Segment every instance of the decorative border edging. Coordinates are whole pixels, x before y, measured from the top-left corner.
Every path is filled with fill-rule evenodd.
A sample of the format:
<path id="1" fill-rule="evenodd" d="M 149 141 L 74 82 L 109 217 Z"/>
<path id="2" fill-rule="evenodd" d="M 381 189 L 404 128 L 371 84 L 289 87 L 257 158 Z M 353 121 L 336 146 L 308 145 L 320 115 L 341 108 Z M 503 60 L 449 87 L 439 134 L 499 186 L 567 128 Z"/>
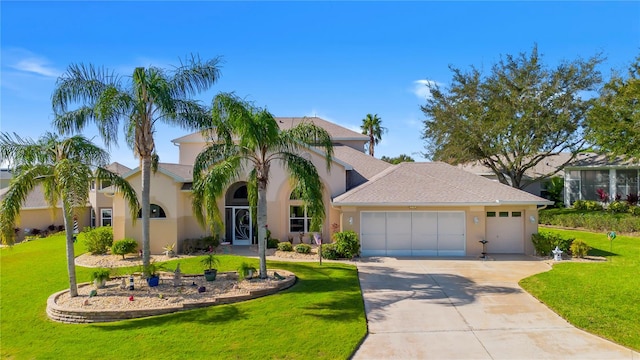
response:
<path id="1" fill-rule="evenodd" d="M 109 322 L 159 315 L 200 308 L 218 305 L 235 303 L 274 294 L 278 292 L 286 289 L 294 285 L 297 279 L 294 273 L 285 270 L 277 269 L 273 269 L 284 276 L 286 278 L 278 282 L 276 287 L 266 289 L 251 291 L 247 294 L 241 295 L 225 295 L 217 297 L 214 301 L 206 301 L 185 303 L 179 306 L 169 306 L 160 308 L 131 310 L 104 310 L 82 309 L 67 309 L 57 305 L 57 299 L 63 294 L 69 291 L 68 289 L 57 292 L 51 295 L 47 300 L 47 304 L 46 313 L 51 320 L 58 322 L 73 324 L 86 323 Z"/>

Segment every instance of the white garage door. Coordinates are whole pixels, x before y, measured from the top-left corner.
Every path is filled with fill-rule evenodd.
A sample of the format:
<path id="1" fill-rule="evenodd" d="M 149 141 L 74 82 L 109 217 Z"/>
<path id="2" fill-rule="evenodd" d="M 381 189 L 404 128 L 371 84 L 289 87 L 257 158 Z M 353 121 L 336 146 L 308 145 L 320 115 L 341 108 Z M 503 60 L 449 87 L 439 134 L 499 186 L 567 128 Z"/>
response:
<path id="1" fill-rule="evenodd" d="M 489 254 L 494 253 L 515 253 L 520 254 L 524 253 L 524 220 L 522 211 L 489 211 L 486 213 L 487 217 L 486 229 L 487 251 Z"/>
<path id="2" fill-rule="evenodd" d="M 464 212 L 361 212 L 361 243 L 363 256 L 464 256 L 466 240 L 465 231 L 465 217 Z"/>

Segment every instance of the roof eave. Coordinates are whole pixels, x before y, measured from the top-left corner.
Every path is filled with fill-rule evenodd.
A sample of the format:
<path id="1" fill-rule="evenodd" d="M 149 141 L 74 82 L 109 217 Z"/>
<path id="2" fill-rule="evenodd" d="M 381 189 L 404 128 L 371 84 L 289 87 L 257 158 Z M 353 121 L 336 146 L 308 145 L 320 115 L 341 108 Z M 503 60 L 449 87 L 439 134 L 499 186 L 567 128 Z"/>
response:
<path id="1" fill-rule="evenodd" d="M 389 202 L 385 203 L 375 202 L 332 202 L 332 205 L 337 206 L 347 206 L 370 207 L 404 206 L 411 207 L 432 207 L 436 206 L 447 207 L 481 206 L 519 205 L 552 205 L 555 203 L 551 201 L 504 201 L 489 202 L 463 202 L 459 203 L 445 202 L 431 202 L 427 203 L 409 202 Z"/>

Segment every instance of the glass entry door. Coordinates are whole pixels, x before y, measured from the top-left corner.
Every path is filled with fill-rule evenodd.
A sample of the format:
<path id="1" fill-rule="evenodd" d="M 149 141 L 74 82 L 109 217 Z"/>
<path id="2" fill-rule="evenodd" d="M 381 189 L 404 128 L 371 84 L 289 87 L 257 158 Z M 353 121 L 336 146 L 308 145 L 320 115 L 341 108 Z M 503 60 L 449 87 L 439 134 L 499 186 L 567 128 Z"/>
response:
<path id="1" fill-rule="evenodd" d="M 252 226 L 251 215 L 249 207 L 231 207 L 231 211 L 232 215 L 231 224 L 227 224 L 228 227 L 232 224 L 233 228 L 232 233 L 232 241 L 233 245 L 251 245 L 252 237 Z"/>

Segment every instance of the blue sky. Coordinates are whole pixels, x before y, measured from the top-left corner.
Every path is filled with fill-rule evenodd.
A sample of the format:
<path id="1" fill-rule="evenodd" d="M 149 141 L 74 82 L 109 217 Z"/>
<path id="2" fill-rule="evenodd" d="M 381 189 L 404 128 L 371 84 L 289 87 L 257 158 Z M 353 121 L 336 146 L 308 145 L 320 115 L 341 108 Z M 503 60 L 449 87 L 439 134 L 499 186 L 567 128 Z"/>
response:
<path id="1" fill-rule="evenodd" d="M 601 51 L 608 59 L 600 68 L 607 78 L 611 69 L 624 70 L 640 51 L 640 2 L 227 2 L 20 2 L 2 1 L 0 5 L 1 93 L 0 130 L 34 138 L 51 129 L 52 113 L 50 99 L 57 77 L 72 63 L 90 63 L 112 69 L 122 75 L 130 75 L 135 66 L 171 67 L 193 52 L 203 58 L 222 57 L 222 78 L 211 90 L 196 97 L 208 104 L 218 91 L 231 91 L 268 109 L 276 116 L 318 116 L 356 130 L 367 113 L 378 113 L 388 131 L 376 151 L 376 156 L 408 154 L 419 160 L 424 146 L 421 136 L 423 115 L 420 109 L 427 94 L 424 81 L 434 81 L 446 85 L 452 80 L 449 65 L 464 69 L 474 66 L 488 71 L 501 55 L 528 52 L 536 42 L 546 65 L 555 66 L 562 60 L 590 57 Z M 157 127 L 156 142 L 161 162 L 177 162 L 177 150 L 169 140 L 187 134 L 180 129 L 161 124 Z M 122 139 L 118 148 L 111 148 L 112 159 L 134 168 L 138 163 Z M 104 145 L 91 124 L 84 133 Z"/>

